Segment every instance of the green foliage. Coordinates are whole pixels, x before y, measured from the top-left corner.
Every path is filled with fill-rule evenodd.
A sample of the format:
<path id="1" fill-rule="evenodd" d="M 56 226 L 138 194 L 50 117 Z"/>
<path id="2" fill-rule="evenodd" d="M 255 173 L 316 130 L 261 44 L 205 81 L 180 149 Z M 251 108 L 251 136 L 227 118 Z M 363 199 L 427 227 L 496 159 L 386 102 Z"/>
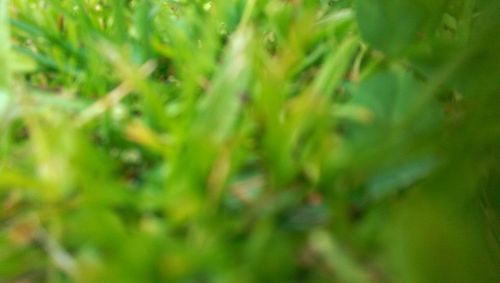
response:
<path id="1" fill-rule="evenodd" d="M 475 0 L 372 0 L 306 1 L 217 0 L 207 1 L 163 0 L 0 0 L 0 282 L 340 282 L 344 283 L 385 282 L 423 283 L 432 282 L 499 282 L 500 253 L 499 192 L 500 122 L 498 118 L 500 85 L 499 1 Z"/>
<path id="2" fill-rule="evenodd" d="M 374 47 L 391 55 L 400 54 L 408 49 L 410 45 L 419 41 L 426 41 L 433 33 L 442 19 L 448 0 L 419 0 L 411 1 L 401 0 L 393 1 L 387 0 L 365 1 L 361 0 L 357 2 L 356 7 L 360 31 L 368 43 Z"/>

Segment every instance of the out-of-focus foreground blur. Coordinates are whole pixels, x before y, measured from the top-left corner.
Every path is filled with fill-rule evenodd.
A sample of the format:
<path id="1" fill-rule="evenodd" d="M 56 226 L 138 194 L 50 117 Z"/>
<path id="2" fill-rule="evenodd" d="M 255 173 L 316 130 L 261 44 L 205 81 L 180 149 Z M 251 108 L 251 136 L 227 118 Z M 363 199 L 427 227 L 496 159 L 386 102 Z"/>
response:
<path id="1" fill-rule="evenodd" d="M 0 282 L 70 282 L 135 283 L 139 282 L 242 283 L 280 282 L 399 283 L 500 283 L 500 0 L 155 0 L 0 0 Z"/>

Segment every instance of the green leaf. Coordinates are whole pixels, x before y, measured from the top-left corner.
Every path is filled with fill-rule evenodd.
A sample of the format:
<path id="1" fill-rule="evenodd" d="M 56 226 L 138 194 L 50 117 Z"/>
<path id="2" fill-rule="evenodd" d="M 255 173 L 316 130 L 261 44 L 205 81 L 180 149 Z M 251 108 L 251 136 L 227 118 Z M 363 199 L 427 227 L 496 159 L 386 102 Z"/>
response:
<path id="1" fill-rule="evenodd" d="M 377 174 L 368 181 L 368 196 L 370 200 L 378 200 L 392 195 L 403 189 L 407 188 L 430 173 L 436 166 L 438 162 L 435 157 L 429 156 L 405 162 L 389 168 L 380 170 Z"/>
<path id="2" fill-rule="evenodd" d="M 358 0 L 356 7 L 358 24 L 362 35 L 365 40 L 375 48 L 390 55 L 400 55 L 409 48 L 411 44 L 416 42 L 417 39 L 426 37 L 436 26 L 442 16 L 447 0 Z"/>
<path id="3" fill-rule="evenodd" d="M 408 73 L 403 71 L 399 72 L 381 72 L 366 80 L 359 87 L 350 103 L 370 109 L 374 117 L 376 125 L 393 127 L 402 126 L 409 120 L 410 122 L 423 127 L 430 124 L 436 119 L 438 119 L 438 107 L 433 99 L 427 102 L 424 107 L 421 107 L 422 103 L 426 101 L 426 95 L 420 83 Z M 412 120 L 412 115 L 419 115 L 420 119 Z"/>

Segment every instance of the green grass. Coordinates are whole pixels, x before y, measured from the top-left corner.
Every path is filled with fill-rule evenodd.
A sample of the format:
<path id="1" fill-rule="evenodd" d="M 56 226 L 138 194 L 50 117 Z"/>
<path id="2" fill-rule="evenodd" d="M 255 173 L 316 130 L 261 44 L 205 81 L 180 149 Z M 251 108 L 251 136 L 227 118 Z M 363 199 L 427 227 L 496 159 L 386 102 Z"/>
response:
<path id="1" fill-rule="evenodd" d="M 0 0 L 0 282 L 331 282 L 354 283 L 498 282 L 500 257 L 499 191 L 500 171 L 500 79 L 499 3 L 485 0 L 371 0 L 305 1 L 222 0 L 202 1 L 164 0 Z"/>

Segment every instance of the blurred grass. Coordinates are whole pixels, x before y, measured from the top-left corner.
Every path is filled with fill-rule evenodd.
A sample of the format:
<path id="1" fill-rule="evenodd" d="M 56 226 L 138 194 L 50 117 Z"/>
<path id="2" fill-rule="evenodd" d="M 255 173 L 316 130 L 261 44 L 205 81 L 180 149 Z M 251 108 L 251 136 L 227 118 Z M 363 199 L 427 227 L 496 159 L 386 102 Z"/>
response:
<path id="1" fill-rule="evenodd" d="M 409 282 L 500 282 L 499 165 L 500 124 L 497 113 L 500 108 L 500 68 L 496 62 L 500 51 L 498 2 L 483 0 L 432 1 L 426 0 L 252 1 L 113 0 L 0 0 L 0 253 L 0 282 Z"/>
<path id="2" fill-rule="evenodd" d="M 0 87 L 0 113 L 2 117 L 8 102 L 8 89 L 10 84 L 11 74 L 9 61 L 10 59 L 10 31 L 8 21 L 8 16 L 7 12 L 8 2 L 3 0 L 0 4 L 0 42 L 2 43 L 0 49 Z"/>

